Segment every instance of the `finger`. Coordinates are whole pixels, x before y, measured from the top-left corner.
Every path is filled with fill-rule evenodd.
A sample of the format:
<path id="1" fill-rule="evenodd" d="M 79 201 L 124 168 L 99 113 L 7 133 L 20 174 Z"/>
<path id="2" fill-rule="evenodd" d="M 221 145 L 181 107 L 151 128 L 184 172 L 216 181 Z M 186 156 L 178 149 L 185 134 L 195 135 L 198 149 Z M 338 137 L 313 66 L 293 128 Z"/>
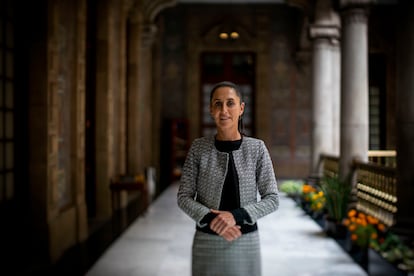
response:
<path id="1" fill-rule="evenodd" d="M 210 224 L 210 228 L 215 232 L 217 233 L 222 227 L 222 223 L 217 217 L 215 218 L 214 218 Z"/>
<path id="2" fill-rule="evenodd" d="M 228 241 L 233 241 L 236 237 L 231 231 L 227 231 L 221 235 L 222 237 Z"/>
<path id="3" fill-rule="evenodd" d="M 227 232 L 230 227 L 226 225 L 225 226 L 219 229 L 218 234 L 221 235 Z"/>
<path id="4" fill-rule="evenodd" d="M 211 228 L 217 230 L 217 231 L 221 230 L 226 227 L 229 226 L 233 226 L 227 222 L 224 218 L 219 215 L 212 220 L 211 224 Z"/>
<path id="5" fill-rule="evenodd" d="M 211 229 L 217 233 L 220 234 L 222 234 L 227 227 L 228 227 L 226 223 L 225 223 L 221 220 L 217 219 L 214 223 L 213 221 L 212 224 Z"/>
<path id="6" fill-rule="evenodd" d="M 228 241 L 232 241 L 235 240 L 240 237 L 242 233 L 241 232 L 238 227 L 230 227 L 226 232 L 221 235 L 224 238 Z"/>
<path id="7" fill-rule="evenodd" d="M 221 212 L 221 211 L 213 209 L 210 209 L 210 213 L 211 212 L 215 214 L 220 214 Z"/>
<path id="8" fill-rule="evenodd" d="M 232 237 L 236 238 L 240 237 L 242 233 L 241 232 L 240 227 L 230 227 L 232 228 L 228 229 L 228 233 L 229 232 L 234 236 Z"/>

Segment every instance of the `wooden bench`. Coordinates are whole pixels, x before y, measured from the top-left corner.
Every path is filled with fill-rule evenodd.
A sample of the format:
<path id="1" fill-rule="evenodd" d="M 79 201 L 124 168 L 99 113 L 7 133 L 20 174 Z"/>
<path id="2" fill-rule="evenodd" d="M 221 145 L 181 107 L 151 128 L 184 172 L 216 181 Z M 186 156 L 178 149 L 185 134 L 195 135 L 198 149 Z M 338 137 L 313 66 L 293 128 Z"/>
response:
<path id="1" fill-rule="evenodd" d="M 145 177 L 142 175 L 133 176 L 131 175 L 121 175 L 111 179 L 110 186 L 112 201 L 112 209 L 113 211 L 117 210 L 121 208 L 121 191 L 139 191 L 143 200 L 144 208 L 147 209 L 149 202 L 149 196 L 147 184 Z"/>

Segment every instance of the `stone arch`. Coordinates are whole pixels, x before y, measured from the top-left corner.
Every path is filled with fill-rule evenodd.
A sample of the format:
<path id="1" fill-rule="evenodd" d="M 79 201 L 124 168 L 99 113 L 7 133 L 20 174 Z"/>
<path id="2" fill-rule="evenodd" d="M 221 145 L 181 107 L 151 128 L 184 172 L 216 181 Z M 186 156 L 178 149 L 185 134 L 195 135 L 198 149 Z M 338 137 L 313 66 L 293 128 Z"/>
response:
<path id="1" fill-rule="evenodd" d="M 175 0 L 142 0 L 142 4 L 143 12 L 145 19 L 149 22 L 154 22 L 155 19 L 158 14 L 164 9 L 170 7 L 175 6 L 177 1 Z"/>
<path id="2" fill-rule="evenodd" d="M 217 45 L 217 42 L 221 40 L 227 40 L 230 42 L 233 40 L 237 40 L 246 45 L 252 45 L 255 39 L 255 35 L 251 32 L 244 26 L 238 22 L 234 20 L 224 20 L 219 22 L 216 22 L 211 26 L 203 33 L 202 32 L 201 37 L 204 43 Z M 230 36 L 225 39 L 220 38 L 219 35 L 221 33 L 226 33 Z M 239 37 L 231 39 L 230 35 L 232 32 L 236 32 Z"/>

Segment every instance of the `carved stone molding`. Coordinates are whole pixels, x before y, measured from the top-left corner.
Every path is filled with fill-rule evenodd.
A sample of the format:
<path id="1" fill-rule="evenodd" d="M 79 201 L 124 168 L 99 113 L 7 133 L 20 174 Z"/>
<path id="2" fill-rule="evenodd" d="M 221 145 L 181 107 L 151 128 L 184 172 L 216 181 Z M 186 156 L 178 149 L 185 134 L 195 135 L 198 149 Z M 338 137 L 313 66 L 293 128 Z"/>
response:
<path id="1" fill-rule="evenodd" d="M 124 0 L 123 5 L 123 9 L 125 13 L 129 13 L 134 6 L 136 1 L 137 0 Z"/>
<path id="2" fill-rule="evenodd" d="M 333 8 L 333 6 L 331 0 L 317 0 L 315 4 L 314 11 L 314 24 L 321 25 L 335 25 L 340 26 L 340 18 L 338 14 Z"/>
<path id="3" fill-rule="evenodd" d="M 373 4 L 377 1 L 375 0 L 340 0 L 339 3 L 341 8 L 354 7 L 369 6 L 367 5 Z"/>
<path id="4" fill-rule="evenodd" d="M 290 6 L 295 7 L 303 11 L 304 13 L 309 15 L 312 9 L 313 5 L 313 1 L 311 0 L 286 0 L 286 4 Z"/>
<path id="5" fill-rule="evenodd" d="M 309 34 L 310 38 L 314 39 L 321 38 L 335 39 L 339 39 L 340 35 L 340 28 L 337 26 L 314 25 L 311 25 L 309 29 Z"/>
<path id="6" fill-rule="evenodd" d="M 236 21 L 231 20 L 229 21 L 221 22 L 208 29 L 205 33 L 202 34 L 202 40 L 204 45 L 220 45 L 221 47 L 243 45 L 248 46 L 252 46 L 255 40 L 254 35 L 250 32 L 243 26 L 237 23 Z M 224 33 L 229 36 L 226 38 L 220 38 L 220 33 Z M 236 33 L 239 35 L 234 38 L 231 37 L 231 33 Z"/>
<path id="7" fill-rule="evenodd" d="M 138 23 L 142 23 L 142 22 L 150 24 L 153 23 L 157 15 L 164 9 L 168 7 L 176 6 L 176 0 L 125 0 L 124 7 L 129 15 L 129 19 L 133 22 Z"/>
<path id="8" fill-rule="evenodd" d="M 341 14 L 342 18 L 342 22 L 344 26 L 349 24 L 356 23 L 362 23 L 367 24 L 368 22 L 368 9 L 366 8 L 351 8 L 353 9 L 348 9 L 344 10 Z"/>
<path id="9" fill-rule="evenodd" d="M 315 7 L 315 16 L 314 23 L 310 25 L 308 32 L 311 39 L 319 39 L 338 40 L 340 37 L 340 20 L 338 15 L 333 9 L 330 0 L 317 0 Z"/>
<path id="10" fill-rule="evenodd" d="M 141 39 L 142 45 L 141 43 L 142 48 L 147 48 L 151 46 L 155 40 L 158 29 L 156 25 L 154 24 L 143 24 L 141 28 Z"/>
<path id="11" fill-rule="evenodd" d="M 143 12 L 145 19 L 149 22 L 153 22 L 156 16 L 165 8 L 175 6 L 177 1 L 175 0 L 141 0 Z"/>

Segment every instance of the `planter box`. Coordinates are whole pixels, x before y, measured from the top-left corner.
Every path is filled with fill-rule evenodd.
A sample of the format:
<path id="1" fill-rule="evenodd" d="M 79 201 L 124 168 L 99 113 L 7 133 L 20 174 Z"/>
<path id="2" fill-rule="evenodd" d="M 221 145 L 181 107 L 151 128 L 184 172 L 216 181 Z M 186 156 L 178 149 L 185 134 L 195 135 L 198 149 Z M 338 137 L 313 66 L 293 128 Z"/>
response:
<path id="1" fill-rule="evenodd" d="M 382 257 L 378 252 L 372 249 L 369 249 L 369 258 L 368 271 L 370 275 L 381 276 L 411 276 L 405 272 L 402 271 Z"/>
<path id="2" fill-rule="evenodd" d="M 335 239 L 346 239 L 347 237 L 348 231 L 346 227 L 342 223 L 338 222 L 335 220 L 327 218 L 325 218 L 324 230 L 328 236 L 329 236 Z"/>

